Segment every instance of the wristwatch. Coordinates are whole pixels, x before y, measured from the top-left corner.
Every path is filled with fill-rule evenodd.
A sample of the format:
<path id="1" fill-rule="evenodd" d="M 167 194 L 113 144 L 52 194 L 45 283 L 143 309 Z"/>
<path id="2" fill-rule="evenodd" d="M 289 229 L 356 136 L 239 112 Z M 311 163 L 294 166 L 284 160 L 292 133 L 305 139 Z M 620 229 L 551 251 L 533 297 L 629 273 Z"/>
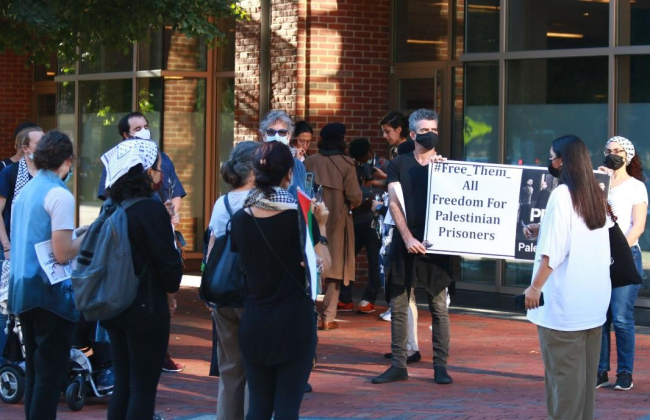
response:
<path id="1" fill-rule="evenodd" d="M 321 235 L 319 239 L 319 243 L 324 244 L 322 245 L 328 246 L 328 242 L 326 237 Z"/>

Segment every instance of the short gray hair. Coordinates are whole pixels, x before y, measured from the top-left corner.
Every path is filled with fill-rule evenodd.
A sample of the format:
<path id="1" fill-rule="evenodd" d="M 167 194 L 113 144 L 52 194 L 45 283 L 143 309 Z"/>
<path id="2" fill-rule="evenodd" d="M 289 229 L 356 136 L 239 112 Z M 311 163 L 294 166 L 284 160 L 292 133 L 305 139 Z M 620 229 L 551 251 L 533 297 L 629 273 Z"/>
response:
<path id="1" fill-rule="evenodd" d="M 434 120 L 437 124 L 439 119 L 438 115 L 435 111 L 422 108 L 415 111 L 409 116 L 409 130 L 417 133 L 417 122 L 424 120 Z"/>
<path id="2" fill-rule="evenodd" d="M 237 144 L 231 153 L 229 159 L 222 163 L 221 169 L 221 173 L 223 180 L 234 188 L 238 188 L 244 185 L 248 179 L 253 169 L 254 156 L 260 145 L 259 143 L 251 141 L 244 141 Z"/>
<path id="3" fill-rule="evenodd" d="M 294 124 L 290 117 L 282 110 L 273 110 L 266 114 L 266 115 L 260 124 L 260 132 L 263 136 L 268 128 L 276 122 L 279 121 L 283 123 L 287 126 L 288 134 L 290 139 L 293 134 L 294 128 Z"/>

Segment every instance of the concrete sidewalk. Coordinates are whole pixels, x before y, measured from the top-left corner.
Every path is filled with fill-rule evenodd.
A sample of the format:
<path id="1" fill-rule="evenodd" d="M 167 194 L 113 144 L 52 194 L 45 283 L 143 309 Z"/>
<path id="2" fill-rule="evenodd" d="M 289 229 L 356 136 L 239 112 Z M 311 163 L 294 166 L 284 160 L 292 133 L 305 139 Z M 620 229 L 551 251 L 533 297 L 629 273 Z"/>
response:
<path id="1" fill-rule="evenodd" d="M 383 307 L 373 314 L 340 313 L 338 317 L 340 329 L 319 333 L 318 362 L 310 380 L 315 392 L 306 395 L 302 405 L 301 419 L 336 419 L 341 420 L 365 418 L 378 419 L 541 419 L 546 417 L 543 370 L 535 326 L 525 321 L 521 314 L 454 308 L 452 299 L 451 321 L 452 337 L 448 370 L 454 379 L 454 384 L 442 387 L 433 382 L 430 316 L 423 306 L 419 319 L 419 332 L 422 361 L 408 366 L 410 379 L 404 382 L 382 385 L 371 385 L 370 378 L 383 372 L 390 364 L 382 355 L 390 350 L 390 323 L 376 319 Z M 157 400 L 157 410 L 166 420 L 177 419 L 214 420 L 218 379 L 207 376 L 211 351 L 211 323 L 207 309 L 198 299 L 195 287 L 183 287 L 179 295 L 179 308 L 173 320 L 170 351 L 173 358 L 187 367 L 182 373 L 162 375 Z M 645 328 L 639 328 L 637 336 L 637 349 L 633 389 L 626 392 L 614 391 L 610 388 L 598 390 L 596 406 L 598 419 L 650 419 L 650 336 Z M 106 416 L 107 401 L 91 398 L 80 412 L 71 413 L 63 402 L 60 406 L 58 418 L 63 420 L 102 419 Z M 22 419 L 22 404 L 12 406 L 0 404 L 0 420 Z M 610 372 L 610 380 L 616 373 Z"/>

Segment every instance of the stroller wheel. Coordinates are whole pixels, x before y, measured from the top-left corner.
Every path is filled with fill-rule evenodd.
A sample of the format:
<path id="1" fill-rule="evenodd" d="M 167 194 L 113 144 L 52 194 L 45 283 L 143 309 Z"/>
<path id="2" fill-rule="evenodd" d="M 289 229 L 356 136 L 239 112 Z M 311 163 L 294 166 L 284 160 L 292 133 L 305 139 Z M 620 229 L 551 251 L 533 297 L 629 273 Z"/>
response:
<path id="1" fill-rule="evenodd" d="M 4 365 L 0 370 L 0 399 L 4 402 L 10 404 L 17 404 L 22 400 L 25 388 L 24 373 L 17 367 L 10 365 Z"/>
<path id="2" fill-rule="evenodd" d="M 82 376 L 77 376 L 70 384 L 67 388 L 65 394 L 67 406 L 73 411 L 78 411 L 82 409 L 85 405 L 86 395 L 85 382 Z"/>

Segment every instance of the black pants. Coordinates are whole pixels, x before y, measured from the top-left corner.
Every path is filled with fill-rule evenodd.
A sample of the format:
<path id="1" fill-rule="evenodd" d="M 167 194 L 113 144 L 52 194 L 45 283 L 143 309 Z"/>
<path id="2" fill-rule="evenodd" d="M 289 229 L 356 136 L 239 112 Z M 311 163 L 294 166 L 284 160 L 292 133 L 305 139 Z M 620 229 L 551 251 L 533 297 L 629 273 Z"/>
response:
<path id="1" fill-rule="evenodd" d="M 379 252 L 381 248 L 381 240 L 377 234 L 376 229 L 372 227 L 372 220 L 354 224 L 355 242 L 355 256 L 359 253 L 364 246 L 366 247 L 367 258 L 368 262 L 368 281 L 362 299 L 374 304 L 377 298 L 381 285 L 379 257 Z M 347 286 L 341 285 L 339 301 L 345 303 L 352 303 L 352 285 Z"/>
<path id="2" fill-rule="evenodd" d="M 162 369 L 164 358 L 167 351 L 170 327 L 170 316 L 165 302 L 158 302 L 153 315 L 149 311 L 149 307 L 143 308 L 137 302 L 116 318 L 103 322 L 102 325 L 107 329 L 111 343 L 113 369 L 115 374 L 115 385 L 109 404 L 107 420 L 134 420 L 151 419 L 154 413 L 156 392 Z"/>
<path id="3" fill-rule="evenodd" d="M 244 363 L 249 392 L 249 409 L 245 420 L 270 420 L 275 412 L 274 420 L 299 420 L 299 412 L 304 393 L 313 364 L 316 345 L 317 340 L 313 338 L 306 351 L 297 358 L 278 365 L 261 365 L 249 362 L 244 357 Z"/>
<path id="4" fill-rule="evenodd" d="M 57 408 L 67 372 L 70 350 L 75 332 L 76 324 L 60 317 L 49 311 L 40 308 L 36 308 L 20 314 L 20 319 L 26 355 L 26 369 L 24 403 L 26 420 L 46 420 L 55 419 Z"/>

